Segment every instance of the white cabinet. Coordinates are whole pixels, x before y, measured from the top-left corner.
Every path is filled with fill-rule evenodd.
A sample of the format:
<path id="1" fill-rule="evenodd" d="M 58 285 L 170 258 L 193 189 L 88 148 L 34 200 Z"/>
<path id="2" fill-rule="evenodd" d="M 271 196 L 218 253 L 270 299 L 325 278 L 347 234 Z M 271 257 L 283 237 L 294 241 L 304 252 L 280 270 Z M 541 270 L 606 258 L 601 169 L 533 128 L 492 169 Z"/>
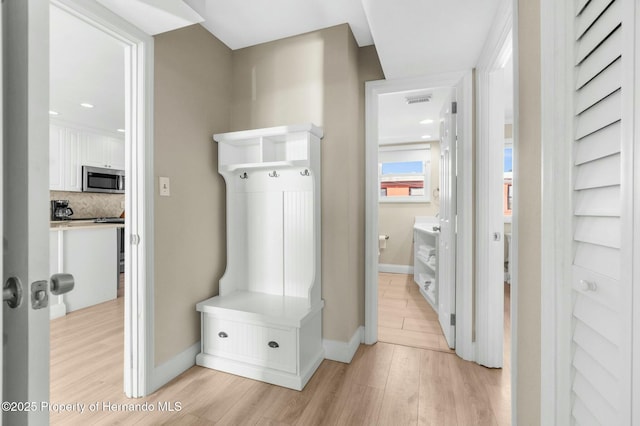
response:
<path id="1" fill-rule="evenodd" d="M 85 131 L 83 140 L 82 161 L 84 165 L 98 167 L 124 170 L 124 140 L 113 137 Z"/>
<path id="2" fill-rule="evenodd" d="M 81 161 L 81 133 L 77 130 L 54 124 L 51 124 L 49 136 L 50 162 L 50 190 L 78 192 L 82 190 Z"/>
<path id="3" fill-rule="evenodd" d="M 302 125 L 272 128 L 213 135 L 218 144 L 219 171 L 225 179 L 227 191 L 227 269 L 219 284 L 219 295 L 198 303 L 196 307 L 201 314 L 202 332 L 201 351 L 195 361 L 199 365 L 299 390 L 303 388 L 324 358 L 321 331 L 322 315 L 320 245 L 320 141 L 322 130 L 312 125 Z"/>
<path id="4" fill-rule="evenodd" d="M 55 307 L 56 314 L 52 313 L 52 318 L 73 311 L 94 305 L 117 298 L 118 267 L 117 227 L 105 225 L 98 227 L 67 227 L 50 230 L 50 262 L 51 274 L 62 272 L 73 274 L 76 285 L 72 291 L 61 296 L 52 296 L 52 308 Z"/>
<path id="5" fill-rule="evenodd" d="M 438 261 L 439 231 L 432 229 L 436 222 L 432 224 L 426 223 L 417 223 L 414 227 L 414 281 L 418 286 L 422 295 L 430 304 L 437 313 L 438 309 Z"/>
<path id="6" fill-rule="evenodd" d="M 49 141 L 50 159 L 49 163 L 50 177 L 50 190 L 80 192 L 82 191 L 82 165 L 117 169 L 124 170 L 125 164 L 125 155 L 124 140 L 111 136 L 104 135 L 56 123 L 50 123 Z"/>

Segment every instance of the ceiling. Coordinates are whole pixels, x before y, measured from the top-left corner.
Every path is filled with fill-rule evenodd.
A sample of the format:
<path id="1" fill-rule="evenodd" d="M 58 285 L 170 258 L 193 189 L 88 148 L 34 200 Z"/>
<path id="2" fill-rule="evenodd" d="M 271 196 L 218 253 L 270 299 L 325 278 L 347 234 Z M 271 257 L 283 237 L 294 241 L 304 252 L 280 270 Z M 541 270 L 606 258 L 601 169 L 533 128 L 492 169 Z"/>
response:
<path id="1" fill-rule="evenodd" d="M 395 79 L 474 68 L 491 25 L 500 0 L 462 0 L 450 1 L 428 0 L 403 0 L 399 2 L 371 0 L 241 0 L 95 0 L 149 34 L 153 35 L 198 23 L 202 25 L 233 50 L 348 22 L 359 46 L 375 44 L 386 79 Z M 61 113 L 58 118 L 112 131 L 124 127 L 124 47 L 112 38 L 52 6 L 51 19 L 51 108 Z M 427 110 L 419 112 L 417 107 L 405 112 L 398 99 L 389 98 L 389 104 L 397 104 L 396 123 L 381 126 L 381 137 L 401 139 L 431 133 L 437 139 L 437 127 L 424 133 L 426 125 L 416 125 L 416 116 L 427 117 L 439 112 L 437 95 L 431 105 L 423 105 Z M 399 130 L 395 136 L 389 135 L 392 128 L 401 128 L 400 123 L 408 123 L 416 133 L 408 137 L 408 129 Z M 88 110 L 79 106 L 80 101 L 95 104 L 95 109 Z"/>
<path id="2" fill-rule="evenodd" d="M 378 99 L 379 111 L 378 127 L 380 145 L 398 143 L 427 141 L 439 141 L 440 135 L 440 113 L 444 104 L 451 98 L 452 88 L 437 88 L 393 93 L 380 95 Z M 423 95 L 431 95 L 430 101 L 418 103 L 407 104 L 407 97 L 415 97 Z"/>
<path id="3" fill-rule="evenodd" d="M 50 7 L 50 110 L 57 112 L 56 119 L 90 128 L 116 133 L 118 129 L 123 129 L 125 125 L 124 107 L 125 103 L 124 68 L 124 46 L 114 38 L 82 21 L 55 7 Z M 91 103 L 95 108 L 83 108 L 80 103 Z"/>

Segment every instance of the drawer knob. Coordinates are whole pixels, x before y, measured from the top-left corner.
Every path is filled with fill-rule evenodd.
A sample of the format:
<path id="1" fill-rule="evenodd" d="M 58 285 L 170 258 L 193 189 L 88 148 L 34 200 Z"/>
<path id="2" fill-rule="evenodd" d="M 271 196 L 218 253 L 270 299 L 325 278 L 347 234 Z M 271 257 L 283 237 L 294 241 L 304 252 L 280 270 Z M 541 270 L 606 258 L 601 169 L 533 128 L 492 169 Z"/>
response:
<path id="1" fill-rule="evenodd" d="M 268 341 L 268 346 L 271 348 L 278 348 L 279 346 L 279 344 L 278 343 L 274 341 L 270 341 L 269 343 Z"/>
<path id="2" fill-rule="evenodd" d="M 218 333 L 218 336 L 221 338 L 227 338 L 228 336 L 228 334 L 226 332 L 222 331 Z"/>

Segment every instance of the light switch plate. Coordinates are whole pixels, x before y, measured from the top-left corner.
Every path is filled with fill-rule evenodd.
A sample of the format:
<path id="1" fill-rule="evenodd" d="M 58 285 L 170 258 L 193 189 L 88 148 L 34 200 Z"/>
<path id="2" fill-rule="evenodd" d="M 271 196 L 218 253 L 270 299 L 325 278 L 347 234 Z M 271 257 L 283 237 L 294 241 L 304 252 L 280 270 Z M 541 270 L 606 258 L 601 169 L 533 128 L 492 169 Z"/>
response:
<path id="1" fill-rule="evenodd" d="M 170 181 L 169 177 L 159 177 L 159 195 L 162 196 L 170 196 Z"/>

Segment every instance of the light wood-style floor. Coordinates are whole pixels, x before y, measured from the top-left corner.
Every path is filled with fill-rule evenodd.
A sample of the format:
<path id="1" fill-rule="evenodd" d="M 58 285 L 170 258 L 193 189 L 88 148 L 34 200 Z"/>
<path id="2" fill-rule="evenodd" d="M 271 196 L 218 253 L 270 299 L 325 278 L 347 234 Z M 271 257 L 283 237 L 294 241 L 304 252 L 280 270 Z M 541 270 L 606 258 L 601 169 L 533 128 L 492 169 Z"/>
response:
<path id="1" fill-rule="evenodd" d="M 448 352 L 453 352 L 449 348 L 445 339 L 436 313 L 422 295 L 413 280 L 413 276 L 404 274 L 379 273 L 378 296 L 378 340 L 382 342 L 391 343 L 426 349 Z"/>
<path id="2" fill-rule="evenodd" d="M 295 391 L 200 367 L 193 367 L 149 397 L 131 400 L 123 396 L 123 298 L 69 314 L 51 322 L 51 403 L 58 403 L 113 404 L 152 404 L 154 412 L 132 411 L 109 412 L 102 409 L 95 412 L 70 412 L 51 415 L 51 425 L 161 425 L 327 425 L 331 424 L 352 425 L 508 425 L 510 421 L 510 378 L 508 369 L 489 369 L 462 360 L 454 354 L 380 342 L 371 346 L 360 345 L 351 365 L 325 360 L 302 392 Z M 159 412 L 157 403 L 180 403 L 182 409 L 177 412 Z"/>

